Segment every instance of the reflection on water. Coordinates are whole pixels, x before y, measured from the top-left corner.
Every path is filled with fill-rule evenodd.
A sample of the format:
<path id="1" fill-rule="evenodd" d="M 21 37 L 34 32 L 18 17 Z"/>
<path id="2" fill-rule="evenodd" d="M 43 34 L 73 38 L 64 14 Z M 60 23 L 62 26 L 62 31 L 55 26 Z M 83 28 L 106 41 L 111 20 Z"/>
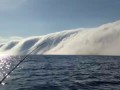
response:
<path id="1" fill-rule="evenodd" d="M 4 76 L 6 75 L 8 70 L 10 69 L 12 62 L 9 60 L 11 60 L 9 56 L 7 57 L 2 57 L 4 56 L 0 57 L 0 81 L 3 77 Z"/>
<path id="2" fill-rule="evenodd" d="M 21 56 L 16 57 L 10 56 L 0 56 L 0 82 L 8 73 L 18 62 L 21 58 L 19 57 Z M 0 84 L 5 85 L 5 83 L 3 82 Z M 9 75 L 6 77 L 9 78 L 11 76 Z"/>

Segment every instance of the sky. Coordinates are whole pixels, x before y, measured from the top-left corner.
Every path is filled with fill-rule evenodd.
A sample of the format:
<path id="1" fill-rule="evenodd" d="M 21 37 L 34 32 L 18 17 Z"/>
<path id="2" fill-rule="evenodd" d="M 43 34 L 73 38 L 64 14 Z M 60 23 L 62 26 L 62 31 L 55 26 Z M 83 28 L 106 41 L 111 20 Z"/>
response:
<path id="1" fill-rule="evenodd" d="M 65 30 L 80 28 L 96 27 L 105 23 L 113 22 L 119 20 L 120 18 L 120 0 L 0 0 L 0 38 L 11 38 L 16 37 L 14 38 L 25 37 L 42 35 L 46 34 L 60 31 Z"/>

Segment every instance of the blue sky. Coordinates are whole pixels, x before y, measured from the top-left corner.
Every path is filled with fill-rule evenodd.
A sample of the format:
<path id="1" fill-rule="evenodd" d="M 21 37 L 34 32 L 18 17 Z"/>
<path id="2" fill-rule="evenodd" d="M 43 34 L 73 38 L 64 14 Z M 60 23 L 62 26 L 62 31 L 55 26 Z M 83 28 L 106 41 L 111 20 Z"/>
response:
<path id="1" fill-rule="evenodd" d="M 64 30 L 69 29 L 81 28 L 90 27 L 95 27 L 105 23 L 116 21 L 120 19 L 120 0 L 1 0 L 0 3 L 0 36 L 3 37 L 10 37 L 15 36 L 26 37 L 30 36 L 41 35 L 50 33 Z"/>

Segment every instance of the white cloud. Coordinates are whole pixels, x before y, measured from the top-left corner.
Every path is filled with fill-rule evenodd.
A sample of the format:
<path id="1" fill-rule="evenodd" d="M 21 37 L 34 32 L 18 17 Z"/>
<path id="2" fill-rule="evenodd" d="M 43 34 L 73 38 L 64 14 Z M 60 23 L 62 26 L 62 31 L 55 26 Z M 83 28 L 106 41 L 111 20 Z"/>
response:
<path id="1" fill-rule="evenodd" d="M 33 51 L 33 50 L 35 51 L 31 54 L 50 54 L 57 55 L 55 54 L 64 55 L 68 54 L 71 55 L 108 55 L 120 55 L 120 21 L 117 21 L 117 22 L 106 24 L 103 25 L 99 27 L 93 28 L 81 29 L 59 32 L 43 36 L 39 36 L 27 38 L 19 41 L 18 42 L 14 41 L 6 43 L 6 44 L 1 47 L 0 48 L 0 53 L 2 53 L 14 55 L 24 55 L 29 53 Z M 6 39 L 9 40 L 20 39 L 18 38 L 20 37 L 11 37 L 10 39 Z M 5 41 L 5 39 L 0 39 L 3 41 Z"/>
<path id="2" fill-rule="evenodd" d="M 22 6 L 27 0 L 0 0 L 0 11 L 5 11 L 14 10 Z"/>

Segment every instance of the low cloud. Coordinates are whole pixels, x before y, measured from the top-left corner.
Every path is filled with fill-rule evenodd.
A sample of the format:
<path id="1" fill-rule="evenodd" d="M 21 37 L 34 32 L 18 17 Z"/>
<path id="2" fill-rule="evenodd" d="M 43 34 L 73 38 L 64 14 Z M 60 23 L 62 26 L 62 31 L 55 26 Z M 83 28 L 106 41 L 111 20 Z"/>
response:
<path id="1" fill-rule="evenodd" d="M 8 39 L 6 38 L 2 39 L 1 37 L 1 41 L 4 42 L 11 40 L 19 40 L 21 41 L 12 41 L 5 44 L 1 47 L 0 48 L 0 52 L 1 54 L 16 55 L 24 55 L 32 52 L 32 54 L 36 54 L 57 55 L 119 55 L 120 57 L 120 21 L 116 21 L 118 22 L 109 23 L 95 28 L 79 29 L 69 30 L 61 32 L 54 33 L 42 36 L 38 36 L 26 38 L 22 40 L 19 39 L 23 39 L 19 37 L 11 37 Z M 34 53 L 33 51 L 34 49 Z"/>

